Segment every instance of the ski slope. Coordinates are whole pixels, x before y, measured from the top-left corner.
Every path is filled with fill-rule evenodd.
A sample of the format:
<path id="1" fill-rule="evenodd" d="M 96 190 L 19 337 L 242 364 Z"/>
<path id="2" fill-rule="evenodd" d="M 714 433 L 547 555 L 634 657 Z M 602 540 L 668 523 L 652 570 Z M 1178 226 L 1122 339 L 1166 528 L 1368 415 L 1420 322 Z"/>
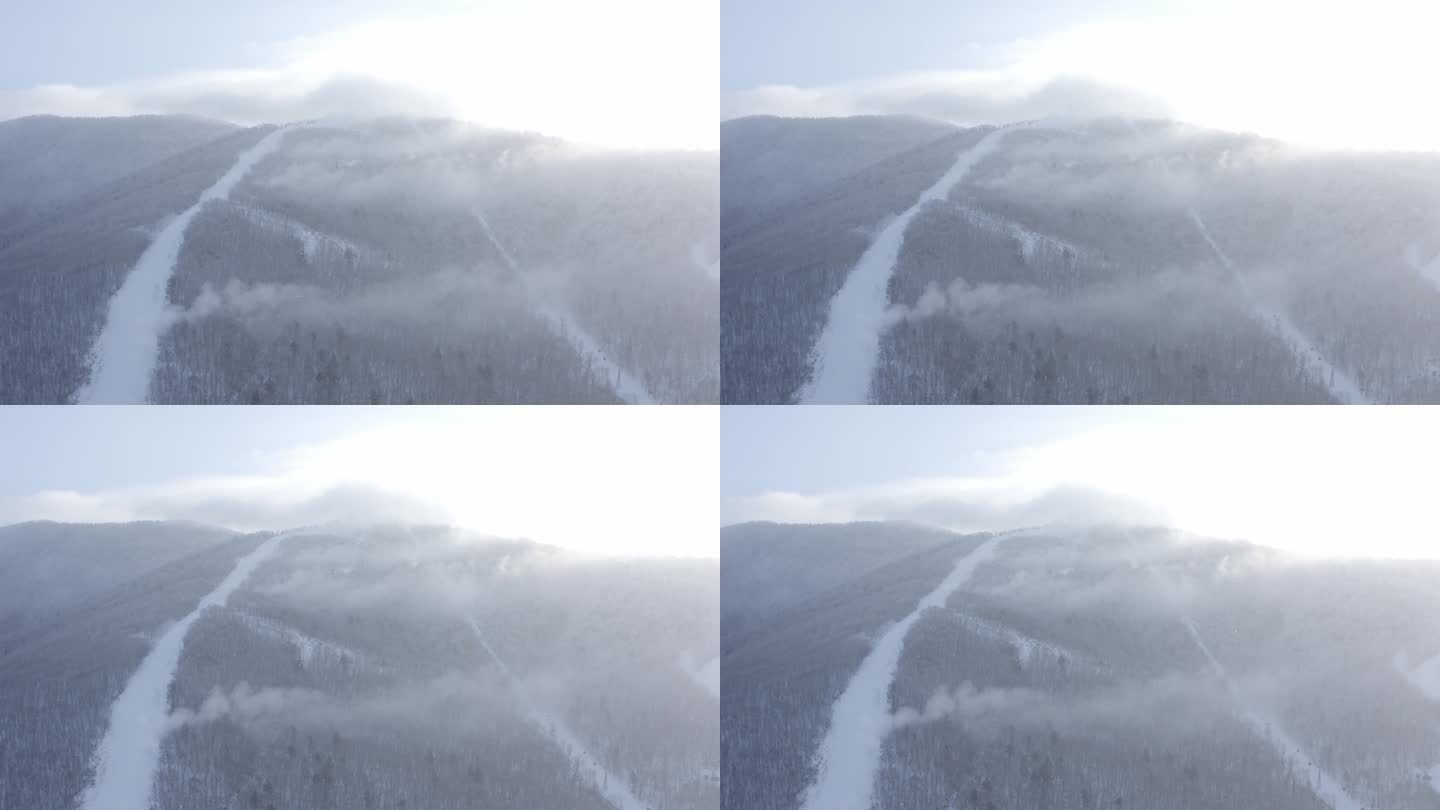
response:
<path id="1" fill-rule="evenodd" d="M 302 669 L 308 670 L 317 663 L 346 666 L 376 670 L 381 668 L 365 655 L 345 646 L 311 636 L 285 624 L 250 613 L 241 611 L 237 615 L 241 622 L 259 635 L 285 643 L 295 649 Z"/>
<path id="2" fill-rule="evenodd" d="M 957 160 L 939 180 L 922 194 L 915 204 L 885 225 L 862 256 L 830 303 L 828 319 L 814 350 L 813 375 L 798 394 L 797 401 L 807 404 L 863 404 L 868 402 L 871 382 L 878 359 L 879 345 L 888 305 L 888 288 L 909 223 L 927 203 L 946 199 L 952 189 L 968 175 L 971 169 L 996 150 L 1005 136 L 1016 128 L 996 128 L 958 156 Z"/>
<path id="3" fill-rule="evenodd" d="M 486 640 L 481 628 L 475 619 L 467 617 L 467 621 L 479 643 L 499 668 L 521 702 L 526 717 L 560 747 L 578 769 L 589 777 L 594 788 L 616 810 L 657 810 L 638 798 L 625 780 L 605 766 L 568 727 L 562 719 L 541 707 L 528 696 L 522 684 L 505 662 Z"/>
<path id="4" fill-rule="evenodd" d="M 580 325 L 566 308 L 549 301 L 535 290 L 527 274 L 522 271 L 514 257 L 498 239 L 480 209 L 476 207 L 471 210 L 486 237 L 518 279 L 537 311 L 555 333 L 570 343 L 580 357 L 604 374 L 618 397 L 629 404 L 655 404 L 655 400 L 639 377 L 622 368 L 602 349 L 597 341 Z"/>
<path id="5" fill-rule="evenodd" d="M 879 767 L 884 743 L 892 728 L 889 695 L 909 629 L 927 609 L 943 607 L 949 598 L 969 581 L 977 567 L 991 557 L 996 547 L 1006 536 L 997 534 L 957 561 L 953 569 L 937 587 L 919 601 L 915 610 L 885 631 L 876 642 L 834 705 L 830 724 L 817 753 L 817 778 L 805 793 L 800 810 L 871 810 L 875 778 Z"/>
<path id="6" fill-rule="evenodd" d="M 1217 257 L 1235 279 L 1245 297 L 1260 317 L 1262 323 L 1286 344 L 1316 380 L 1322 384 L 1337 401 L 1343 404 L 1371 404 L 1369 399 L 1354 380 L 1327 360 L 1316 345 L 1296 327 L 1286 314 L 1278 309 L 1263 304 L 1254 293 L 1228 257 L 1214 240 L 1203 220 L 1192 208 L 1189 212 L 1191 220 Z"/>
<path id="7" fill-rule="evenodd" d="M 1227 686 L 1239 709 L 1241 718 L 1282 757 L 1318 798 L 1333 810 L 1365 810 L 1364 805 L 1346 793 L 1340 781 L 1322 768 L 1280 724 L 1268 711 L 1247 701 L 1221 664 L 1212 653 L 1189 618 L 1181 615 L 1181 620 L 1192 639 L 1206 658 L 1212 670 Z"/>
<path id="8" fill-rule="evenodd" d="M 1079 669 L 1098 674 L 1109 672 L 1108 668 L 1093 660 L 1088 656 L 1063 646 L 1027 635 L 997 622 L 980 617 L 965 611 L 951 609 L 949 613 L 970 631 L 981 637 L 999 641 L 1008 645 L 1013 649 L 1022 668 L 1027 668 L 1036 660 L 1064 661 L 1070 670 Z"/>
<path id="9" fill-rule="evenodd" d="M 236 562 L 234 568 L 213 591 L 203 597 L 193 611 L 169 627 L 154 644 L 111 707 L 109 723 L 93 757 L 95 779 L 81 796 L 80 810 L 150 810 L 154 779 L 169 718 L 169 691 L 189 629 L 208 608 L 224 605 L 232 593 L 240 587 L 258 566 L 273 556 L 280 542 L 290 535 L 276 535 Z"/>
<path id="10" fill-rule="evenodd" d="M 226 199 L 236 185 L 263 159 L 278 149 L 284 136 L 295 127 L 277 128 L 239 156 L 235 164 L 190 207 L 163 226 L 110 301 L 105 324 L 90 353 L 90 377 L 73 396 L 79 404 L 141 404 L 147 401 L 150 381 L 156 362 L 160 336 L 168 326 L 167 286 L 174 272 L 187 227 L 207 202 Z"/>

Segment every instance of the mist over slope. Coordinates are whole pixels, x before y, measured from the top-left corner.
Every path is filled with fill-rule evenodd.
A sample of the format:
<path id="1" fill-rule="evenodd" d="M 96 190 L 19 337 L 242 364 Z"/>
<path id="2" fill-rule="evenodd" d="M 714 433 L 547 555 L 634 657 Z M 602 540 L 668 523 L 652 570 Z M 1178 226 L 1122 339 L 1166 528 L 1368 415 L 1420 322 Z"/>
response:
<path id="1" fill-rule="evenodd" d="M 102 807 L 121 792 L 147 787 L 156 807 L 390 808 L 535 807 L 574 808 L 714 808 L 719 796 L 716 695 L 694 673 L 717 657 L 717 579 L 714 562 L 587 559 L 534 543 L 484 538 L 440 527 L 321 528 L 200 541 L 205 529 L 186 524 L 130 524 L 70 543 L 127 543 L 161 531 L 188 548 L 113 582 L 94 585 L 77 603 L 36 612 L 0 629 L 0 806 L 42 808 Z M 98 777 L 117 751 L 102 750 L 108 729 L 138 718 L 119 710 L 116 698 L 141 692 L 153 677 L 171 677 L 158 706 L 158 754 L 151 771 Z M 156 657 L 179 621 L 188 622 L 172 670 L 155 669 Z M 58 532 L 61 528 L 27 524 L 6 529 L 0 548 L 35 531 Z M 18 585 L 8 567 L 0 570 L 0 592 Z M 236 587 L 215 603 L 223 579 Z M 62 529 L 81 538 L 87 526 Z M 86 557 L 65 557 L 79 569 Z"/>
<path id="2" fill-rule="evenodd" d="M 153 402 L 303 403 L 716 401 L 718 394 L 715 222 L 718 216 L 716 159 L 713 153 L 593 151 L 532 134 L 486 130 L 449 120 L 395 118 L 299 125 L 281 134 L 278 147 L 214 200 L 201 197 L 273 128 L 229 129 L 179 152 L 161 155 L 124 149 L 131 140 L 158 136 L 123 128 L 105 131 L 105 148 L 119 156 L 136 154 L 127 172 L 52 205 L 29 204 L 0 223 L 0 402 L 71 402 L 93 376 L 117 293 L 167 223 L 202 201 L 184 227 L 176 259 L 164 261 L 163 294 L 149 328 L 159 332 L 152 373 L 135 385 Z M 165 118 L 152 126 L 193 130 L 193 120 Z M 82 127 L 72 119 L 49 119 L 52 128 Z"/>
<path id="3" fill-rule="evenodd" d="M 1440 652 L 1440 569 L 1434 563 L 1298 560 L 1262 547 L 1147 528 L 1101 527 L 961 535 L 915 547 L 907 525 L 769 526 L 738 525 L 722 530 L 722 665 L 725 676 L 721 719 L 724 807 L 774 810 L 807 807 L 837 780 L 868 786 L 874 806 L 902 810 L 942 807 L 1171 808 L 1440 808 L 1440 711 L 1432 677 Z M 748 573 L 765 557 L 803 583 L 810 570 L 852 550 L 871 559 L 846 579 L 792 601 L 766 601 L 785 579 L 773 570 L 765 583 Z M 876 666 L 899 626 L 901 639 L 893 670 Z M 900 544 L 887 561 L 869 554 L 889 535 Z M 829 732 L 836 726 L 872 732 L 837 740 Z M 879 687 L 873 707 L 864 700 L 865 679 Z M 869 749 L 879 753 L 859 782 Z M 744 542 L 763 531 L 768 543 Z M 856 808 L 870 804 L 852 790 Z"/>
<path id="4" fill-rule="evenodd" d="M 1431 402 L 1440 399 L 1440 335 L 1433 314 L 1440 305 L 1440 158 L 1427 154 L 1309 153 L 1256 137 L 1200 129 L 1172 122 L 1109 119 L 1067 124 L 1038 123 L 1003 128 L 993 151 L 979 160 L 945 196 L 915 209 L 883 285 L 877 364 L 864 398 L 874 402 L 1097 403 Z M 905 212 L 993 128 L 929 131 L 895 118 L 890 151 L 874 144 L 885 133 L 872 118 L 826 120 L 823 139 L 814 120 L 766 119 L 728 121 L 721 135 L 726 163 L 722 205 L 722 359 L 726 402 L 792 402 L 823 365 L 819 343 L 837 293 L 888 223 Z M 846 130 L 852 163 L 842 177 L 833 158 Z M 730 185 L 732 176 L 778 190 L 772 199 Z M 818 142 L 814 158 L 802 145 Z"/>
<path id="5" fill-rule="evenodd" d="M 0 176 L 6 179 L 0 190 L 0 224 L 22 217 L 29 211 L 62 203 L 119 179 L 139 169 L 198 146 L 237 129 L 233 124 L 205 119 L 174 116 L 138 116 L 123 118 L 68 118 L 44 115 L 0 121 Z"/>

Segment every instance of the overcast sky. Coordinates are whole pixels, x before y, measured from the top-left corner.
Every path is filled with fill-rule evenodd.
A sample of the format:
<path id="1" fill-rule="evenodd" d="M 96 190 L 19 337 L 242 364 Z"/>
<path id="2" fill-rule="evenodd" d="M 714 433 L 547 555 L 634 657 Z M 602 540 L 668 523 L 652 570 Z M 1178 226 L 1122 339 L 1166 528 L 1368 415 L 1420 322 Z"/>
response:
<path id="1" fill-rule="evenodd" d="M 1050 523 L 1113 522 L 1170 526 L 1209 536 L 1245 539 L 1312 555 L 1440 558 L 1440 532 L 1436 531 L 1434 459 L 1440 458 L 1440 412 L 1420 408 L 1254 407 L 855 407 L 726 408 L 722 418 L 722 521 L 837 522 L 882 519 L 912 520 L 963 530 L 1001 530 Z"/>
<path id="2" fill-rule="evenodd" d="M 0 447 L 6 448 L 7 463 L 0 466 L 0 525 L 35 519 L 88 522 L 146 519 L 190 519 L 244 530 L 289 528 L 332 521 L 410 521 L 458 525 L 488 535 L 524 538 L 604 555 L 714 556 L 717 552 L 718 416 L 715 408 L 521 407 L 137 407 L 0 408 Z"/>
<path id="3" fill-rule="evenodd" d="M 453 116 L 490 126 L 530 130 L 602 146 L 714 148 L 718 80 L 718 0 L 606 0 L 356 0 L 324 4 L 260 0 L 235 3 L 212 0 L 49 0 L 7 4 L 0 30 L 0 120 L 28 114 L 119 115 L 150 112 L 195 114 L 252 124 L 292 117 L 297 106 L 307 116 L 405 114 Z"/>
<path id="4" fill-rule="evenodd" d="M 1434 75 L 1440 74 L 1440 48 L 1435 47 L 1440 7 L 1431 0 L 1375 0 L 1365 3 L 1333 3 L 1304 0 L 1018 0 L 1002 3 L 973 0 L 869 0 L 840 4 L 817 0 L 723 0 L 722 118 L 765 113 L 810 116 L 904 112 L 945 118 L 965 125 L 1054 116 L 1125 115 L 1170 117 L 1201 125 L 1254 132 L 1314 147 L 1440 150 L 1440 113 L 1431 102 Z"/>

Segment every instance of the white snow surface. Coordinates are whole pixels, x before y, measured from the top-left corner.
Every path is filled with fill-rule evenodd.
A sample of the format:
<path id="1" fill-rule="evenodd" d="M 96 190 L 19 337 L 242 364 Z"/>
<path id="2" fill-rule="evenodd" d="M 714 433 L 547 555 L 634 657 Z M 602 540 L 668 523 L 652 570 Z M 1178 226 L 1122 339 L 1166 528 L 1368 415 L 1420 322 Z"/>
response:
<path id="1" fill-rule="evenodd" d="M 467 621 L 479 642 L 502 672 L 522 705 L 526 718 L 557 744 L 578 768 L 590 778 L 594 787 L 609 804 L 617 810 L 657 810 L 638 798 L 625 780 L 607 768 L 564 723 L 563 719 L 536 703 L 510 668 L 486 640 L 481 627 L 474 618 L 467 617 Z"/>
<path id="2" fill-rule="evenodd" d="M 358 257 L 364 257 L 372 260 L 383 261 L 375 252 L 350 240 L 314 229 L 295 219 L 250 205 L 233 204 L 234 210 L 259 226 L 291 236 L 301 243 L 306 262 L 313 262 L 324 247 L 342 253 L 347 251 Z"/>
<path id="3" fill-rule="evenodd" d="M 1252 291 L 1242 275 L 1238 273 L 1230 259 L 1214 240 L 1199 213 L 1192 209 L 1188 212 L 1193 222 L 1214 253 L 1236 280 L 1242 292 L 1266 327 L 1289 347 L 1313 378 L 1323 385 L 1336 400 L 1344 404 L 1370 404 L 1370 399 L 1350 376 L 1330 363 L 1315 344 L 1299 330 L 1284 312 L 1263 302 Z"/>
<path id="4" fill-rule="evenodd" d="M 201 599 L 193 611 L 167 628 L 143 660 L 111 707 L 109 723 L 94 755 L 95 779 L 81 795 L 80 810 L 150 810 L 155 772 L 158 766 L 162 741 L 167 731 L 170 712 L 168 701 L 169 691 L 189 629 L 208 608 L 223 606 L 233 592 L 241 586 L 260 564 L 272 557 L 278 546 L 288 535 L 278 535 L 265 541 L 253 551 L 238 560 L 234 568 L 215 589 Z"/>
<path id="5" fill-rule="evenodd" d="M 367 656 L 349 647 L 314 637 L 283 623 L 243 611 L 238 614 L 241 621 L 260 635 L 285 642 L 295 648 L 303 669 L 308 669 L 317 662 L 340 663 L 372 669 L 378 668 Z"/>
<path id="6" fill-rule="evenodd" d="M 73 396 L 79 404 L 141 404 L 147 401 L 150 381 L 156 362 L 159 338 L 170 323 L 166 286 L 174 272 L 187 227 L 207 202 L 226 199 L 231 191 L 262 159 L 276 151 L 285 135 L 296 127 L 288 126 L 275 129 L 240 155 L 234 165 L 189 208 L 166 223 L 143 253 L 110 301 L 105 324 L 90 352 L 91 375 Z"/>
<path id="7" fill-rule="evenodd" d="M 915 610 L 885 631 L 876 642 L 834 705 L 830 725 L 816 754 L 817 779 L 805 792 L 800 810 L 871 810 L 875 777 L 879 767 L 884 743 L 893 726 L 889 695 L 909 629 L 927 609 L 944 607 L 947 600 L 969 580 L 978 566 L 989 559 L 1005 535 L 996 535 L 958 560 L 949 575 L 932 591 L 920 600 Z"/>
<path id="8" fill-rule="evenodd" d="M 707 253 L 703 242 L 698 242 L 691 246 L 690 256 L 692 263 L 706 275 L 706 277 L 717 283 L 720 281 L 720 275 L 721 269 L 719 257 L 712 260 L 707 257 Z"/>
<path id="9" fill-rule="evenodd" d="M 1406 251 L 1405 257 L 1408 264 L 1425 280 L 1438 290 L 1440 290 L 1440 253 L 1435 254 L 1429 261 L 1424 260 L 1421 248 L 1417 245 L 1412 245 Z"/>
<path id="10" fill-rule="evenodd" d="M 945 200 L 952 189 L 968 175 L 971 169 L 996 150 L 1005 136 L 1017 127 L 994 129 L 958 156 L 951 168 L 908 209 L 888 222 L 864 253 L 830 303 L 828 319 L 814 350 L 813 375 L 798 393 L 798 401 L 805 404 L 864 404 L 868 402 L 871 383 L 877 361 L 888 302 L 888 288 L 909 223 L 928 203 Z"/>
<path id="11" fill-rule="evenodd" d="M 1429 700 L 1440 702 L 1440 654 L 1411 666 L 1409 662 L 1409 655 L 1404 651 L 1400 651 L 1393 659 L 1393 666 L 1412 686 Z"/>
<path id="12" fill-rule="evenodd" d="M 720 696 L 720 661 L 718 657 L 714 658 L 702 664 L 697 664 L 693 656 L 687 653 L 681 655 L 678 664 L 681 669 L 695 684 L 718 700 Z"/>
<path id="13" fill-rule="evenodd" d="M 1027 668 L 1038 658 L 1046 658 L 1057 661 L 1064 659 L 1068 667 L 1078 668 L 1097 673 L 1108 671 L 1106 667 L 1094 661 L 1088 656 L 1058 644 L 1032 637 L 1000 623 L 958 610 L 951 610 L 952 614 L 970 630 L 980 636 L 1007 643 L 1013 649 L 1022 668 Z"/>
<path id="14" fill-rule="evenodd" d="M 513 256 L 498 239 L 478 205 L 471 210 L 488 239 L 517 278 L 538 312 L 556 334 L 569 342 L 577 353 L 594 368 L 603 372 L 619 398 L 630 404 L 655 404 L 655 400 L 639 377 L 624 369 L 610 357 L 564 306 L 548 300 L 535 289 L 528 275 L 523 271 Z"/>
<path id="15" fill-rule="evenodd" d="M 1295 772 L 1321 801 L 1334 810 L 1365 810 L 1364 805 L 1346 793 L 1340 781 L 1321 767 L 1267 710 L 1248 701 L 1205 643 L 1191 620 L 1183 615 L 1181 620 L 1195 643 L 1207 659 L 1212 669 L 1226 684 L 1239 709 L 1242 718 L 1258 736 L 1266 740 L 1279 755 L 1287 761 Z"/>

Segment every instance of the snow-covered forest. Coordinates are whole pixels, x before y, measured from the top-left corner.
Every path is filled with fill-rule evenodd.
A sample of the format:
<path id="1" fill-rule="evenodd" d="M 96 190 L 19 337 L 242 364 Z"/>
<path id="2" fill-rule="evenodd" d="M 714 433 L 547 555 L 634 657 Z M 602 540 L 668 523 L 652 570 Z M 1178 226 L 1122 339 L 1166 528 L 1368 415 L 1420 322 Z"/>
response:
<path id="1" fill-rule="evenodd" d="M 713 152 L 609 151 L 578 147 L 538 135 L 487 130 L 441 119 L 377 119 L 346 124 L 240 129 L 182 118 L 144 118 L 145 126 L 118 127 L 106 119 L 49 119 L 42 139 L 35 118 L 0 123 L 0 165 L 26 165 L 38 191 L 28 197 L 8 184 L 0 214 L 0 402 L 104 401 L 122 387 L 156 403 L 259 403 L 714 402 L 718 399 L 717 168 Z M 132 353 L 135 334 L 152 335 L 139 359 L 115 360 L 114 343 Z M 107 362 L 137 379 L 91 386 Z M 249 150 L 273 135 L 274 148 L 245 165 Z M 135 291 L 123 284 L 144 266 L 152 271 Z M 175 254 L 155 250 L 164 239 Z"/>
<path id="2" fill-rule="evenodd" d="M 722 531 L 722 806 L 734 810 L 984 808 L 1308 808 L 1440 808 L 1440 599 L 1440 568 L 1430 563 L 1299 559 L 1243 542 L 1209 540 L 1160 529 L 1109 527 L 964 536 L 892 523 L 805 526 L 755 523 Z"/>
<path id="3" fill-rule="evenodd" d="M 741 118 L 722 124 L 722 360 L 725 403 L 808 402 L 837 368 L 862 377 L 850 400 L 883 403 L 1199 403 L 1430 402 L 1440 400 L 1440 264 L 1440 158 L 1425 154 L 1304 151 L 1266 140 L 1159 121 L 1101 120 L 1071 124 L 951 129 L 920 119 L 863 117 L 846 119 Z M 886 274 L 871 295 L 875 318 L 859 318 L 844 285 L 863 266 L 879 259 Z M 867 330 L 877 357 L 831 356 L 825 330 L 830 323 Z M 772 194 L 740 188 L 769 173 Z M 901 240 L 893 258 L 882 251 L 887 237 Z M 963 168 L 952 187 L 942 178 Z M 900 234 L 886 232 L 899 217 Z"/>
<path id="4" fill-rule="evenodd" d="M 706 674 L 716 672 L 718 584 L 714 562 L 586 559 L 526 541 L 483 538 L 445 528 L 406 526 L 335 528 L 243 535 L 178 522 L 80 526 L 33 523 L 0 528 L 0 551 L 17 563 L 0 569 L 0 806 L 32 809 L 117 806 L 194 807 L 354 809 L 512 807 L 581 808 L 714 808 L 719 802 L 718 684 Z"/>

